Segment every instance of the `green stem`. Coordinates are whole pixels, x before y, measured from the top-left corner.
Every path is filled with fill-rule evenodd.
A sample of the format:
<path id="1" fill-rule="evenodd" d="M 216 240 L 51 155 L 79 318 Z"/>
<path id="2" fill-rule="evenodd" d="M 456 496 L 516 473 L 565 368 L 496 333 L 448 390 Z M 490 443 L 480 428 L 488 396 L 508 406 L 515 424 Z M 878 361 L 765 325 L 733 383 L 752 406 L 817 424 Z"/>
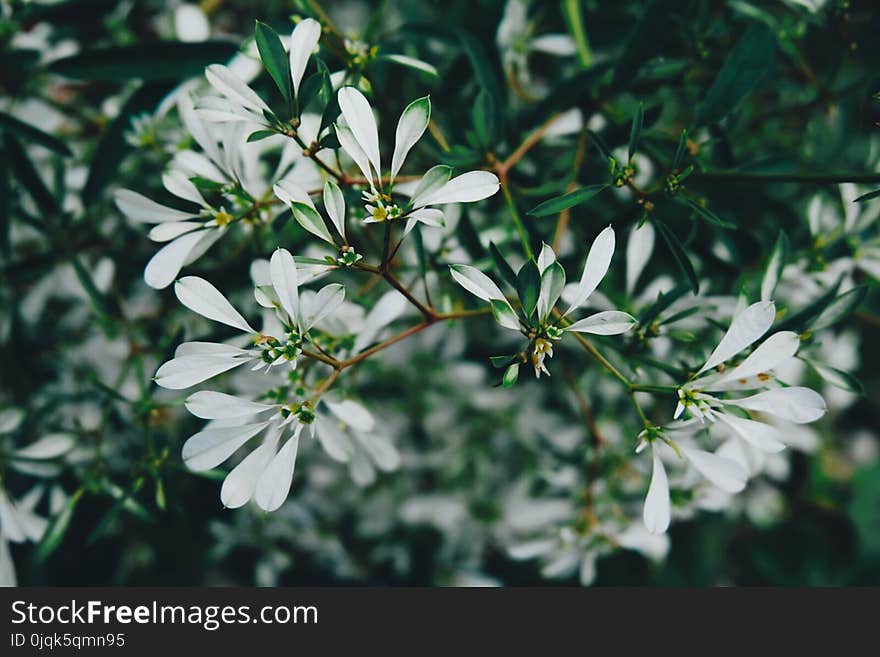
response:
<path id="1" fill-rule="evenodd" d="M 575 43 L 580 66 L 585 69 L 590 67 L 592 63 L 592 56 L 584 26 L 584 22 L 581 7 L 581 0 L 563 0 L 563 11 L 569 31 Z"/>
<path id="2" fill-rule="evenodd" d="M 528 259 L 533 259 L 534 255 L 529 242 L 529 237 L 512 197 L 506 177 L 501 177 L 500 184 L 506 203 L 518 232 L 523 248 Z"/>

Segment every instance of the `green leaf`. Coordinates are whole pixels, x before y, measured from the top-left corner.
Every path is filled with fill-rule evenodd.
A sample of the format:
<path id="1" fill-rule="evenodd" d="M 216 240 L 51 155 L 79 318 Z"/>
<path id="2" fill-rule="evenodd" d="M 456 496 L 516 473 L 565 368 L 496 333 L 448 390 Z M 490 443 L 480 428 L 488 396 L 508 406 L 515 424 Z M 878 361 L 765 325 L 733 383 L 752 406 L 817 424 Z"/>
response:
<path id="1" fill-rule="evenodd" d="M 739 40 L 730 53 L 714 82 L 706 94 L 703 102 L 697 111 L 696 125 L 719 122 L 747 96 L 764 76 L 773 64 L 776 50 L 776 36 L 765 24 L 753 24 Z"/>
<path id="2" fill-rule="evenodd" d="M 825 329 L 837 323 L 855 311 L 865 298 L 868 292 L 868 286 L 863 284 L 855 287 L 840 295 L 824 308 L 812 324 L 810 328 L 814 331 Z"/>
<path id="3" fill-rule="evenodd" d="M 798 332 L 802 332 L 808 328 L 811 321 L 818 317 L 827 308 L 834 302 L 837 297 L 837 292 L 842 281 L 839 278 L 835 283 L 816 299 L 796 313 L 791 315 L 786 318 L 775 327 L 776 331 L 790 330 Z"/>
<path id="4" fill-rule="evenodd" d="M 514 385 L 518 378 L 520 363 L 513 363 L 507 367 L 502 379 L 502 385 L 504 388 L 508 388 Z"/>
<path id="5" fill-rule="evenodd" d="M 502 109 L 506 106 L 504 88 L 500 82 L 499 69 L 489 58 L 483 43 L 470 33 L 462 30 L 458 32 L 459 41 L 474 71 L 477 82 L 482 89 L 486 90 L 493 100 L 493 106 L 495 114 L 494 120 L 496 128 L 500 132 L 503 119 Z"/>
<path id="6" fill-rule="evenodd" d="M 575 43 L 579 66 L 585 69 L 590 67 L 593 61 L 586 32 L 584 26 L 584 21 L 582 11 L 582 4 L 581 0 L 563 0 L 562 5 L 563 14 L 569 33 Z"/>
<path id="7" fill-rule="evenodd" d="M 641 3 L 642 13 L 624 42 L 621 55 L 615 67 L 611 86 L 617 88 L 630 82 L 636 75 L 643 64 L 651 59 L 653 55 L 660 52 L 663 45 L 670 36 L 669 20 L 677 3 L 673 0 L 655 0 L 648 3 Z"/>
<path id="8" fill-rule="evenodd" d="M 334 241 L 329 232 L 322 218 L 315 209 L 303 203 L 297 202 L 293 202 L 291 205 L 292 212 L 295 219 L 305 230 L 309 232 L 332 245 L 334 245 Z"/>
<path id="9" fill-rule="evenodd" d="M 533 260 L 528 260 L 520 269 L 517 276 L 517 293 L 521 303 L 523 312 L 526 318 L 530 318 L 535 311 L 540 291 L 541 281 L 541 275 L 537 265 Z"/>
<path id="10" fill-rule="evenodd" d="M 683 197 L 676 199 L 687 206 L 701 217 L 713 224 L 726 229 L 736 229 L 736 224 L 729 222 L 719 217 L 712 210 L 689 198 Z"/>
<path id="11" fill-rule="evenodd" d="M 498 272 L 503 280 L 512 288 L 516 289 L 517 283 L 517 278 L 515 272 L 498 249 L 494 242 L 490 242 L 489 248 L 492 259 Z"/>
<path id="12" fill-rule="evenodd" d="M 255 34 L 255 40 L 263 63 L 287 103 L 288 108 L 292 106 L 293 96 L 293 91 L 289 60 L 279 36 L 271 27 L 260 21 L 256 21 Z"/>
<path id="13" fill-rule="evenodd" d="M 852 393 L 860 395 L 864 394 L 864 388 L 858 379 L 848 372 L 835 368 L 825 364 L 816 362 L 809 359 L 803 358 L 825 381 L 834 386 Z"/>
<path id="14" fill-rule="evenodd" d="M 681 162 L 684 154 L 688 139 L 688 134 L 686 129 L 683 129 L 681 133 L 673 160 L 672 169 L 676 171 L 680 168 Z"/>
<path id="15" fill-rule="evenodd" d="M 676 301 L 684 296 L 692 287 L 681 283 L 668 292 L 660 292 L 656 300 L 642 312 L 638 319 L 641 326 L 648 326 L 664 311 L 672 305 Z"/>
<path id="16" fill-rule="evenodd" d="M 86 292 L 95 311 L 99 317 L 106 320 L 109 315 L 109 311 L 107 302 L 104 296 L 98 289 L 89 273 L 75 255 L 69 259 L 79 281 L 83 288 Z"/>
<path id="17" fill-rule="evenodd" d="M 869 200 L 880 197 L 880 189 L 878 189 L 860 196 L 856 198 L 853 202 L 861 202 Z"/>
<path id="18" fill-rule="evenodd" d="M 246 141 L 249 143 L 259 141 L 273 136 L 279 133 L 273 130 L 264 129 L 255 131 L 249 134 Z"/>
<path id="19" fill-rule="evenodd" d="M 628 147 L 628 156 L 630 161 L 631 161 L 638 147 L 644 120 L 644 107 L 643 103 L 639 103 L 637 110 L 633 118 L 631 126 L 630 137 Z"/>
<path id="20" fill-rule="evenodd" d="M 667 245 L 681 271 L 685 274 L 689 281 L 694 294 L 699 294 L 699 281 L 691 263 L 681 243 L 676 235 L 662 222 L 658 220 L 653 222 Z"/>
<path id="21" fill-rule="evenodd" d="M 147 81 L 163 81 L 180 80 L 202 75 L 206 65 L 227 62 L 238 50 L 237 42 L 216 40 L 195 43 L 171 42 L 103 47 L 83 51 L 75 55 L 56 60 L 48 65 L 49 71 L 66 77 L 94 81 L 130 82 L 133 78 Z"/>
<path id="22" fill-rule="evenodd" d="M 490 360 L 493 367 L 497 369 L 504 368 L 510 364 L 517 359 L 518 355 L 516 354 L 509 354 L 511 355 L 494 356 L 490 356 Z"/>
<path id="23" fill-rule="evenodd" d="M 6 133 L 4 137 L 5 150 L 9 158 L 12 172 L 28 193 L 43 214 L 51 217 L 60 212 L 60 206 L 17 139 Z"/>
<path id="24" fill-rule="evenodd" d="M 492 96 L 484 89 L 481 90 L 473 107 L 473 121 L 477 138 L 480 145 L 483 149 L 488 149 L 494 144 L 496 132 L 495 129 L 495 105 Z"/>
<path id="25" fill-rule="evenodd" d="M 88 176 L 81 195 L 84 206 L 89 206 L 98 199 L 105 188 L 119 173 L 119 169 L 123 159 L 134 147 L 125 139 L 125 134 L 130 130 L 132 117 L 144 112 L 151 112 L 166 94 L 174 87 L 173 83 L 163 82 L 149 82 L 142 85 L 130 95 L 121 108 L 118 115 L 107 127 L 97 144 L 92 154 Z"/>
<path id="26" fill-rule="evenodd" d="M 53 135 L 48 134 L 39 129 L 12 116 L 4 112 L 0 112 L 0 130 L 8 131 L 15 136 L 40 145 L 63 156 L 72 156 L 72 153 L 67 145 L 61 140 Z"/>
<path id="27" fill-rule="evenodd" d="M 80 488 L 70 496 L 64 508 L 52 519 L 40 541 L 34 551 L 34 562 L 40 565 L 44 563 L 60 545 L 68 529 L 75 510 L 84 493 L 84 489 Z"/>
<path id="28" fill-rule="evenodd" d="M 526 213 L 532 216 L 541 217 L 556 214 L 575 206 L 586 202 L 608 187 L 608 184 L 596 184 L 581 188 L 546 201 L 540 204 Z"/>

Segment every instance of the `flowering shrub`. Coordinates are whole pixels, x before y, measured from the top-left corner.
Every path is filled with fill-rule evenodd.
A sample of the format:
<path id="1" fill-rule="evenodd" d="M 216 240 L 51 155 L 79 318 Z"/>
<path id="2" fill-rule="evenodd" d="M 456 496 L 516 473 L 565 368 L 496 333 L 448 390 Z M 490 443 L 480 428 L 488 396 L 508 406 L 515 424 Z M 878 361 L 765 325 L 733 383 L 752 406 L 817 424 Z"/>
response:
<path id="1" fill-rule="evenodd" d="M 677 3 L 538 3 L 510 0 L 496 7 L 454 2 L 441 21 L 434 6 L 298 3 L 292 12 L 265 7 L 252 33 L 241 27 L 252 8 L 234 3 L 103 8 L 96 45 L 85 20 L 64 28 L 73 4 L 3 3 L 3 100 L 0 106 L 4 186 L 0 456 L 0 581 L 16 581 L 14 562 L 28 563 L 27 582 L 55 578 L 58 551 L 94 546 L 119 561 L 115 573 L 93 564 L 98 580 L 141 581 L 180 550 L 172 581 L 383 581 L 478 584 L 549 580 L 627 581 L 614 566 L 621 550 L 642 554 L 656 581 L 675 581 L 677 547 L 735 540 L 737 528 L 813 527 L 816 505 L 844 509 L 836 486 L 847 485 L 845 516 L 868 564 L 878 564 L 876 437 L 873 406 L 876 281 L 880 273 L 880 142 L 871 123 L 875 16 L 853 3 L 735 3 L 692 11 Z M 713 561 L 688 580 L 707 584 L 735 580 L 736 573 Z M 816 582 L 861 581 L 861 574 L 829 568 Z M 137 32 L 147 24 L 165 41 L 156 44 Z M 783 534 L 786 551 L 802 549 L 799 538 Z M 806 570 L 790 578 L 813 584 Z M 766 573 L 751 580 L 785 582 Z"/>

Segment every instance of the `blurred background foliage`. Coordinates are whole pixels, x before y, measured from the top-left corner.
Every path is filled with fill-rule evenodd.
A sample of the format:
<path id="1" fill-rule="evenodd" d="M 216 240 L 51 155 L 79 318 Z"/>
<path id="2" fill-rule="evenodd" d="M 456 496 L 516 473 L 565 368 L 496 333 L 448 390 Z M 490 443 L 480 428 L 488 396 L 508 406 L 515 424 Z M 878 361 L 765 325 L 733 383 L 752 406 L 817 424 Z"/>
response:
<path id="1" fill-rule="evenodd" d="M 707 203 L 711 217 L 697 218 L 674 197 L 652 196 L 654 216 L 666 222 L 710 289 L 736 291 L 754 281 L 781 229 L 792 244 L 810 245 L 805 208 L 815 193 L 840 203 L 836 185 L 859 176 L 877 188 L 880 73 L 880 13 L 872 0 L 600 2 L 596 0 L 533 2 L 528 21 L 542 33 L 571 33 L 579 47 L 573 58 L 528 54 L 528 80 L 522 80 L 495 40 L 506 5 L 492 0 L 280 2 L 205 0 L 198 5 L 210 23 L 209 39 L 183 42 L 174 21 L 177 2 L 165 1 L 81 0 L 55 3 L 5 2 L 0 31 L 0 134 L 3 148 L 0 175 L 0 403 L 28 410 L 22 431 L 30 436 L 76 425 L 80 402 L 98 405 L 101 421 L 79 433 L 85 441 L 115 441 L 109 456 L 63 472 L 65 490 L 82 490 L 66 522 L 35 551 L 27 544 L 11 546 L 22 584 L 195 584 L 274 582 L 285 584 L 381 583 L 421 585 L 450 582 L 442 532 L 426 524 L 395 525 L 384 538 L 409 555 L 407 569 L 376 553 L 377 543 L 358 529 L 372 504 L 352 489 L 344 506 L 309 531 L 334 533 L 363 568 L 340 570 L 320 546 L 297 541 L 298 512 L 271 517 L 219 508 L 216 479 L 187 473 L 178 459 L 182 441 L 199 423 L 178 413 L 173 423 L 149 386 L 153 369 L 179 341 L 179 307 L 172 294 L 143 291 L 142 271 L 154 249 L 139 229 L 120 220 L 107 191 L 130 186 L 158 197 L 167 151 L 149 121 L 133 133 L 132 126 L 182 80 L 236 53 L 258 18 L 285 33 L 294 14 L 329 18 L 343 31 L 387 51 L 418 57 L 439 69 L 436 78 L 378 62 L 369 65 L 374 102 L 382 116 L 396 116 L 408 100 L 430 92 L 438 127 L 451 149 L 433 139 L 412 154 L 413 162 L 484 165 L 486 149 L 503 159 L 548 117 L 573 107 L 604 118 L 601 139 L 613 149 L 627 144 L 633 115 L 643 106 L 642 148 L 652 163 L 669 167 L 682 129 L 691 128 L 688 156 L 697 167 L 686 183 L 692 199 Z M 849 585 L 880 584 L 880 466 L 876 461 L 880 378 L 880 308 L 874 293 L 850 321 L 860 347 L 857 375 L 865 391 L 827 430 L 816 455 L 793 454 L 782 514 L 764 521 L 742 514 L 701 514 L 671 527 L 671 553 L 662 567 L 628 551 L 600 559 L 597 584 L 650 585 Z M 498 516 L 499 473 L 488 473 L 482 440 L 504 420 L 490 414 L 463 417 L 442 435 L 419 426 L 419 408 L 453 395 L 441 363 L 417 351 L 414 362 L 370 364 L 371 398 L 392 404 L 410 394 L 410 439 L 416 447 L 454 439 L 462 464 L 439 478 L 405 471 L 379 476 L 368 497 L 375 502 L 384 490 L 467 490 L 472 516 L 490 521 Z M 546 145 L 537 157 L 509 172 L 515 201 L 523 212 L 565 191 L 573 176 L 584 185 L 608 181 L 608 161 L 584 134 L 578 144 Z M 234 238 L 198 266 L 221 290 L 248 279 L 247 265 L 274 245 L 279 236 L 260 232 Z M 609 194 L 571 210 L 570 229 L 576 243 L 587 243 L 598 228 L 612 222 L 621 232 L 641 219 L 645 207 Z M 482 556 L 482 572 L 507 584 L 545 584 L 533 562 L 516 562 L 491 541 Z M 50 295 L 35 326 L 22 319 L 22 303 L 61 262 L 86 293 Z M 111 343 L 126 346 L 117 380 L 72 352 L 98 325 Z M 467 344 L 467 360 L 484 365 L 495 348 L 488 319 Z M 671 246 L 659 248 L 648 270 L 688 282 Z M 534 468 L 533 457 L 512 443 L 502 458 L 507 469 Z M 53 117 L 46 130 L 31 134 L 15 122 L 50 107 Z M 533 244 L 554 237 L 550 218 L 526 217 Z M 476 259 L 487 255 L 464 215 L 459 238 Z M 105 255 L 116 265 L 112 286 L 102 286 L 97 265 Z M 292 249 L 308 241 L 289 222 L 280 233 Z M 120 384 L 130 376 L 138 380 L 137 402 L 119 395 Z M 259 569 L 266 559 L 280 561 L 275 578 L 261 579 Z M 31 239 L 9 240 L 16 223 L 34 227 Z M 712 87 L 739 46 L 724 89 Z M 144 293 L 153 299 L 144 314 L 127 312 Z M 222 535 L 229 530 L 246 537 L 224 552 Z M 265 73 L 253 84 L 272 98 L 272 82 Z M 89 304 L 86 321 L 70 322 L 70 312 Z M 548 395 L 545 410 L 571 413 Z M 487 107 L 485 125 L 475 124 L 475 107 Z M 612 404 L 594 409 L 599 417 L 616 413 Z M 736 230 L 719 229 L 717 218 L 735 224 Z M 567 256 L 572 267 L 583 256 L 580 250 Z M 280 522 L 294 528 L 290 537 L 276 528 Z M 528 34 L 513 48 L 528 51 Z"/>

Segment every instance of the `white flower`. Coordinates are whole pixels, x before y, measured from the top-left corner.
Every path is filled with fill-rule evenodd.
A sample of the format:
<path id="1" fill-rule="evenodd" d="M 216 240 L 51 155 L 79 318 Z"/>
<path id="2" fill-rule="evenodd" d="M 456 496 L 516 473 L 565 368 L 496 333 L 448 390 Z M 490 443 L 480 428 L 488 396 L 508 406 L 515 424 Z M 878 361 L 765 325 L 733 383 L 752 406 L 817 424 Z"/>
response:
<path id="1" fill-rule="evenodd" d="M 490 303 L 496 320 L 503 327 L 520 332 L 530 340 L 529 355 L 537 378 L 542 372 L 550 375 L 543 360 L 553 356 L 553 341 L 558 341 L 566 331 L 604 335 L 617 335 L 629 330 L 637 323 L 633 317 L 622 311 L 602 311 L 572 323 L 566 324 L 568 314 L 584 306 L 607 272 L 614 252 L 615 238 L 613 229 L 609 226 L 597 236 L 588 253 L 580 281 L 569 290 L 570 305 L 558 322 L 552 318 L 553 312 L 565 289 L 565 273 L 551 247 L 544 244 L 537 260 L 526 263 L 517 275 L 518 280 L 527 278 L 527 268 L 534 268 L 533 283 L 518 290 L 522 307 L 516 312 L 499 287 L 487 276 L 474 267 L 466 265 L 451 265 L 452 278 L 470 293 Z"/>
<path id="2" fill-rule="evenodd" d="M 260 286 L 255 291 L 256 300 L 264 307 L 274 309 L 284 329 L 283 336 L 268 336 L 258 333 L 215 287 L 203 279 L 196 277 L 184 277 L 175 284 L 175 293 L 182 304 L 204 317 L 240 330 L 250 338 L 252 346 L 244 348 L 222 343 L 189 342 L 179 345 L 174 358 L 161 366 L 154 377 L 158 385 L 172 389 L 186 388 L 247 363 L 255 363 L 253 369 L 268 368 L 286 362 L 295 367 L 303 342 L 310 339 L 309 331 L 314 325 L 333 312 L 343 303 L 345 292 L 341 284 L 330 284 L 321 289 L 306 303 L 302 303 L 294 257 L 286 249 L 277 249 L 270 261 L 271 286 Z"/>
<path id="3" fill-rule="evenodd" d="M 818 420 L 826 412 L 826 404 L 820 395 L 811 389 L 798 386 L 766 389 L 775 381 L 772 372 L 794 356 L 800 345 L 799 335 L 790 331 L 780 331 L 769 336 L 746 358 L 735 367 L 704 375 L 700 375 L 725 363 L 758 340 L 770 329 L 775 317 L 775 305 L 768 300 L 753 304 L 735 316 L 727 332 L 697 374 L 697 378 L 686 383 L 678 390 L 679 402 L 673 417 L 677 418 L 686 410 L 701 421 L 721 421 L 752 446 L 767 452 L 776 452 L 784 448 L 782 436 L 778 429 L 762 422 L 730 412 L 731 408 L 762 413 L 800 424 Z M 750 396 L 738 398 L 722 398 L 708 393 L 764 389 Z"/>
<path id="4" fill-rule="evenodd" d="M 401 218 L 407 218 L 406 233 L 419 221 L 431 226 L 440 226 L 444 224 L 443 212 L 430 206 L 452 203 L 475 202 L 493 195 L 499 189 L 499 181 L 494 174 L 484 171 L 473 171 L 452 178 L 452 168 L 440 164 L 429 170 L 419 182 L 407 203 L 397 204 L 392 195 L 393 184 L 403 165 L 408 154 L 424 133 L 430 120 L 431 105 L 428 97 L 419 98 L 408 105 L 400 116 L 395 133 L 395 145 L 387 181 L 383 175 L 377 127 L 373 111 L 364 95 L 354 87 L 342 87 L 337 94 L 343 122 L 335 124 L 336 134 L 342 148 L 355 163 L 369 186 L 369 191 L 364 193 L 367 215 L 365 222 L 372 223 Z"/>
<path id="5" fill-rule="evenodd" d="M 322 399 L 322 405 L 329 409 L 329 413 L 322 412 L 320 404 L 317 408 L 314 429 L 315 435 L 328 455 L 335 460 L 349 464 L 349 471 L 353 480 L 360 485 L 368 485 L 375 480 L 375 468 L 388 472 L 397 469 L 400 464 L 400 455 L 388 437 L 375 433 L 376 421 L 366 408 L 351 399 L 337 402 Z"/>
<path id="6" fill-rule="evenodd" d="M 9 436 L 21 426 L 25 415 L 21 409 L 8 408 L 0 412 L 0 457 L 14 470 L 25 475 L 43 478 L 57 475 L 61 471 L 57 461 L 74 447 L 75 437 L 65 433 L 50 434 L 22 447 L 16 447 Z M 37 485 L 18 499 L 14 499 L 0 480 L 0 586 L 16 586 L 16 572 L 7 543 L 38 542 L 45 533 L 49 520 L 36 512 L 36 507 L 42 498 L 45 489 L 42 484 Z M 63 493 L 59 487 L 53 486 L 53 497 L 59 502 L 50 504 L 50 512 L 55 513 L 63 500 Z"/>
<path id="7" fill-rule="evenodd" d="M 637 452 L 641 451 L 649 444 L 651 448 L 652 458 L 652 474 L 643 509 L 643 521 L 648 530 L 655 534 L 665 533 L 670 523 L 671 515 L 671 508 L 668 475 L 659 451 L 663 442 L 661 438 L 649 435 L 649 432 L 643 432 Z M 675 449 L 679 455 L 685 459 L 705 478 L 715 486 L 728 493 L 737 493 L 744 489 L 748 476 L 747 471 L 736 461 L 710 452 L 681 444 L 676 444 Z"/>

